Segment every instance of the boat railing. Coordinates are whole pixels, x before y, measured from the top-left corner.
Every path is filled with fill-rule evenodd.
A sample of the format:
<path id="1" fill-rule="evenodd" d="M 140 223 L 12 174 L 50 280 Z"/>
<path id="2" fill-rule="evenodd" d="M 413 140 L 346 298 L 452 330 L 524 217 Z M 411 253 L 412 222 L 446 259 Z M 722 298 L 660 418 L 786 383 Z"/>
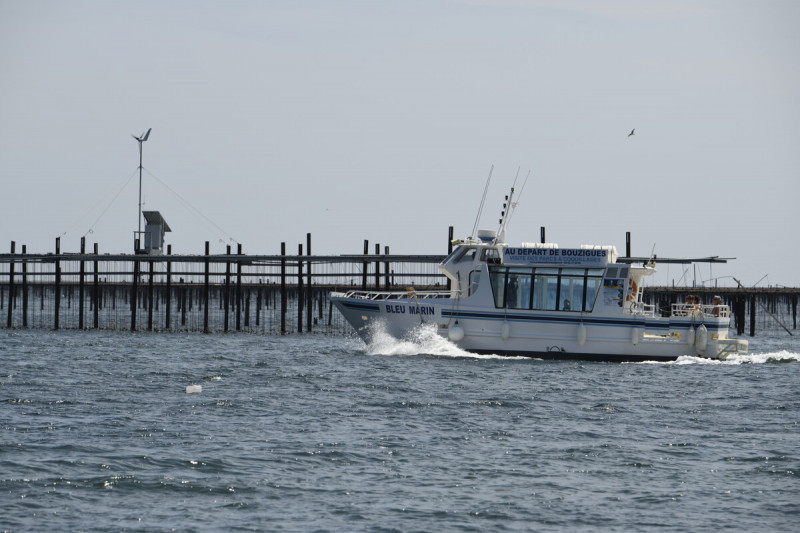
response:
<path id="1" fill-rule="evenodd" d="M 671 309 L 671 316 L 678 316 L 709 317 L 716 318 L 725 318 L 730 317 L 730 309 L 728 305 L 700 304 L 672 304 Z"/>
<path id="2" fill-rule="evenodd" d="M 655 316 L 656 306 L 651 304 L 647 304 L 636 302 L 630 307 L 630 311 L 634 314 L 640 315 Z"/>
<path id="3" fill-rule="evenodd" d="M 413 298 L 416 299 L 424 299 L 447 298 L 451 297 L 451 291 L 446 290 L 432 291 L 418 291 L 414 290 L 394 291 L 369 291 L 351 290 L 343 293 L 336 292 L 331 294 L 332 296 L 348 298 L 352 298 L 370 300 L 382 300 L 405 299 Z"/>

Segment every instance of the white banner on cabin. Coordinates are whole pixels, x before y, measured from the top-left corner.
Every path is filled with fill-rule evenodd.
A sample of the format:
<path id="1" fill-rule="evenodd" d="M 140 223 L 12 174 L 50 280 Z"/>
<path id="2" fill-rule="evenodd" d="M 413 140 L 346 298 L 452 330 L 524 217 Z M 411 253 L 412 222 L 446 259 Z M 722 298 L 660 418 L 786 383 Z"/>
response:
<path id="1" fill-rule="evenodd" d="M 537 264 L 604 267 L 608 264 L 609 256 L 609 251 L 605 249 L 583 249 L 561 248 L 514 248 L 510 247 L 504 249 L 503 264 L 535 265 Z"/>

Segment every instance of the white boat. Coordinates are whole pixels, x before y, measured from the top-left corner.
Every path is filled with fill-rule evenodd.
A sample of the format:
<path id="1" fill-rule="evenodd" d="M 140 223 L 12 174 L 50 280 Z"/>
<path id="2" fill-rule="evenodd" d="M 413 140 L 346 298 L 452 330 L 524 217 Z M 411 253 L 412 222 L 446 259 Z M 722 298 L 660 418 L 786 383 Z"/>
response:
<path id="1" fill-rule="evenodd" d="M 747 352 L 748 341 L 728 337 L 731 312 L 727 305 L 673 304 L 667 316 L 662 316 L 655 307 L 641 302 L 646 278 L 655 272 L 655 263 L 650 260 L 637 265 L 622 261 L 614 246 L 584 245 L 577 248 L 562 248 L 553 243 L 523 243 L 516 247 L 505 243 L 505 228 L 512 210 L 513 187 L 504 208 L 499 231 L 482 230 L 474 237 L 454 242 L 455 248 L 438 266 L 451 283 L 448 290 L 424 292 L 410 288 L 400 292 L 361 291 L 333 292 L 330 299 L 363 339 L 368 343 L 376 330 L 384 331 L 399 339 L 407 336 L 422 325 L 428 324 L 461 348 L 470 352 L 554 359 L 572 359 L 606 361 L 668 361 L 684 355 L 723 360 L 730 355 Z"/>

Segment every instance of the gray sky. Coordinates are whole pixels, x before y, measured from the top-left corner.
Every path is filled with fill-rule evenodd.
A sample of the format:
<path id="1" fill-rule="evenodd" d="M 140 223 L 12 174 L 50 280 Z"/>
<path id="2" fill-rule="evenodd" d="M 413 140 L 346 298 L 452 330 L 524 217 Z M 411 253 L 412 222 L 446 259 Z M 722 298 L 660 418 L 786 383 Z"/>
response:
<path id="1" fill-rule="evenodd" d="M 174 231 L 166 236 L 175 253 L 202 253 L 206 239 L 217 254 L 240 241 L 247 253 L 278 253 L 283 240 L 292 253 L 311 231 L 314 254 L 361 253 L 364 239 L 390 246 L 393 253 L 445 253 L 448 225 L 462 238 L 470 234 L 490 166 L 496 166 L 480 227 L 496 228 L 502 198 L 518 173 L 532 172 L 508 232 L 508 242 L 538 241 L 540 225 L 558 245 L 613 244 L 623 253 L 626 231 L 632 232 L 634 254 L 670 257 L 722 256 L 739 258 L 728 265 L 698 268 L 697 281 L 721 277 L 719 284 L 732 285 L 731 275 L 748 284 L 800 286 L 800 248 L 796 231 L 800 168 L 800 3 L 791 1 L 672 1 L 668 2 L 547 0 L 307 1 L 0 1 L 0 173 L 2 212 L 0 249 L 7 252 L 11 239 L 33 252 L 49 252 L 62 233 L 62 251 L 77 251 L 83 234 L 103 252 L 130 252 L 138 213 L 138 147 L 130 135 L 154 128 L 144 147 L 144 210 L 160 210 Z M 655 282 L 667 283 L 682 276 L 681 267 L 661 265 Z"/>

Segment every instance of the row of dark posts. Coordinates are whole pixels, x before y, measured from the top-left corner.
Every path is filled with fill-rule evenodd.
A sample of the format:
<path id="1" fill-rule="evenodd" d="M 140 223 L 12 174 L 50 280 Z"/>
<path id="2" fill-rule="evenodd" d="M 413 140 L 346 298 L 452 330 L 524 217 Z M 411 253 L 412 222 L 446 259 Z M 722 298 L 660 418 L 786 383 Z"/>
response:
<path id="1" fill-rule="evenodd" d="M 147 305 L 147 330 L 153 331 L 153 306 L 155 286 L 154 264 L 159 258 L 145 259 L 132 259 L 133 265 L 132 280 L 130 290 L 130 331 L 137 331 L 137 313 L 143 261 L 148 262 Z M 312 332 L 313 317 L 312 262 L 299 259 L 296 266 L 298 299 L 297 332 L 302 334 L 304 327 L 307 332 Z M 280 334 L 288 334 L 286 317 L 288 302 L 286 243 L 281 242 L 280 279 L 281 304 L 280 315 Z M 59 236 L 55 241 L 54 304 L 54 329 L 60 329 L 61 290 L 62 286 L 61 245 Z M 209 334 L 210 265 L 210 243 L 206 240 L 205 247 L 202 300 L 203 312 L 203 331 Z M 241 330 L 242 284 L 242 245 L 238 243 L 236 263 L 235 318 L 235 330 Z M 92 305 L 94 315 L 93 325 L 96 330 L 99 326 L 99 313 L 100 283 L 98 253 L 98 244 L 94 243 L 93 277 L 94 285 Z M 224 331 L 228 332 L 230 328 L 231 275 L 231 261 L 226 263 L 224 293 Z M 79 329 L 85 328 L 84 308 L 86 280 L 86 261 L 80 260 L 79 265 Z M 9 302 L 7 316 L 7 327 L 11 329 L 15 295 L 15 261 L 9 261 Z M 27 262 L 21 261 L 22 271 L 23 328 L 28 326 L 28 277 Z M 166 259 L 166 294 L 172 294 L 172 261 Z M 169 330 L 171 326 L 171 298 L 167 297 L 165 304 L 165 329 Z M 379 290 L 381 273 L 380 261 L 375 261 L 375 288 Z M 367 290 L 368 261 L 364 260 L 362 289 Z M 390 262 L 385 260 L 385 286 L 390 284 Z M 305 254 L 311 256 L 311 234 L 307 232 Z M 86 254 L 85 237 L 81 237 L 80 254 Z M 370 241 L 364 240 L 364 254 L 368 255 Z M 303 244 L 298 244 L 298 258 L 303 256 Z M 11 254 L 16 254 L 16 243 L 11 241 Z M 380 244 L 375 244 L 375 254 L 380 255 Z M 171 255 L 171 245 L 167 245 L 167 256 Z M 387 245 L 383 251 L 387 256 L 390 251 Z M 231 247 L 227 245 L 227 254 L 231 255 Z M 24 244 L 21 253 L 26 254 L 27 250 Z M 452 241 L 453 228 L 449 227 Z M 329 324 L 331 314 L 329 308 Z"/>
<path id="2" fill-rule="evenodd" d="M 306 331 L 311 332 L 313 302 L 311 262 L 309 260 L 305 280 L 303 274 L 304 262 L 300 260 L 297 265 L 298 311 L 298 332 L 303 333 L 303 311 L 305 310 Z M 130 293 L 130 331 L 137 331 L 137 314 L 142 260 L 133 260 L 133 272 Z M 209 334 L 210 259 L 210 243 L 205 241 L 205 250 L 203 290 L 203 331 Z M 286 261 L 286 242 L 281 244 L 281 334 L 287 334 L 286 317 L 288 303 Z M 241 330 L 242 284 L 242 245 L 238 243 L 236 266 L 236 303 L 235 330 Z M 54 329 L 60 329 L 61 290 L 62 280 L 61 260 L 56 259 L 54 278 Z M 84 307 L 86 280 L 85 261 L 81 260 L 79 267 L 79 300 L 78 311 L 79 329 L 85 329 Z M 147 293 L 148 303 L 147 330 L 153 331 L 154 271 L 155 260 L 149 260 Z M 224 301 L 224 332 L 230 330 L 231 262 L 226 262 Z M 15 261 L 9 261 L 9 303 L 7 311 L 7 327 L 12 328 L 15 293 Z M 28 277 L 27 262 L 22 261 L 22 302 L 23 312 L 22 327 L 28 327 Z M 98 260 L 95 258 L 93 272 L 94 286 L 92 307 L 94 312 L 93 328 L 99 328 L 99 289 Z M 172 261 L 166 260 L 166 292 L 171 295 L 172 283 Z M 171 297 L 165 299 L 165 327 L 168 331 L 171 326 Z M 61 255 L 60 236 L 55 243 L 55 257 Z M 311 255 L 311 234 L 307 233 L 307 255 Z M 85 237 L 81 237 L 80 254 L 85 254 Z M 12 240 L 10 250 L 12 255 L 16 253 L 16 243 Z M 99 256 L 98 244 L 94 243 L 94 255 Z M 299 244 L 298 255 L 303 256 L 303 245 Z M 171 244 L 167 248 L 167 255 L 171 255 Z M 21 253 L 26 254 L 27 250 L 24 244 Z M 227 246 L 227 255 L 231 254 L 231 247 Z"/>

